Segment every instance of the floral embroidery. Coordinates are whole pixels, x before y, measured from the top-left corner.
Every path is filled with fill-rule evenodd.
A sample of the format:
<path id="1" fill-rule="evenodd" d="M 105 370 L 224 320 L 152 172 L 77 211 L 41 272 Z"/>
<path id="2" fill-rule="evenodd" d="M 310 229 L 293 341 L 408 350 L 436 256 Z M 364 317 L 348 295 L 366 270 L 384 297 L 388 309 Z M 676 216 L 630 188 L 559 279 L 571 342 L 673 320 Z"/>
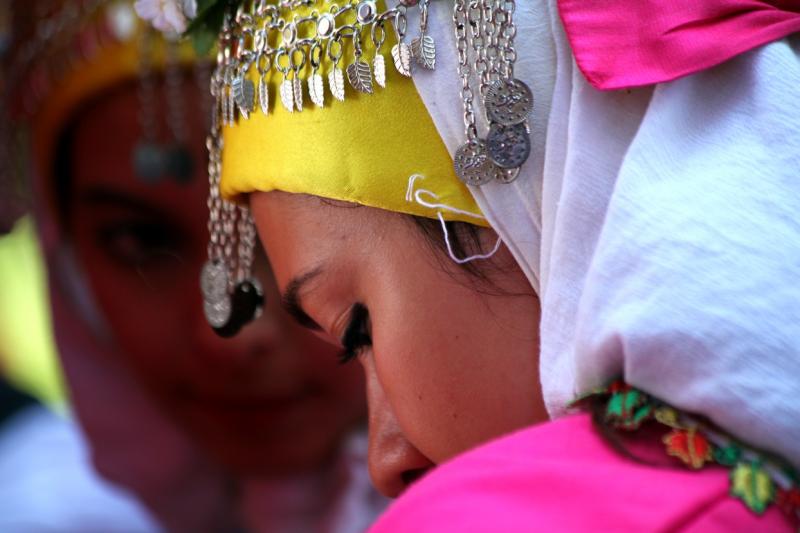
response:
<path id="1" fill-rule="evenodd" d="M 599 407 L 603 420 L 609 427 L 626 431 L 633 431 L 641 427 L 645 422 L 652 421 L 670 429 L 662 438 L 668 455 L 673 456 L 692 469 L 700 469 L 710 463 L 715 463 L 730 469 L 730 494 L 741 501 L 755 513 L 762 514 L 771 504 L 775 504 L 793 519 L 800 522 L 800 477 L 788 464 L 760 453 L 722 432 L 712 425 L 679 410 L 621 381 L 617 380 L 607 387 L 595 390 L 578 398 L 572 403 L 572 407 L 586 408 L 592 405 Z"/>
<path id="2" fill-rule="evenodd" d="M 653 413 L 653 407 L 647 395 L 625 384 L 618 384 L 611 388 L 611 396 L 607 403 L 606 412 L 606 420 L 614 427 L 620 429 L 631 430 L 638 429 L 643 422 L 651 418 Z"/>
<path id="3" fill-rule="evenodd" d="M 683 428 L 682 427 L 679 422 L 679 415 L 677 411 L 670 407 L 661 406 L 655 410 L 655 417 L 657 421 L 664 425 L 677 429 Z"/>
<path id="4" fill-rule="evenodd" d="M 800 488 L 795 487 L 791 489 L 783 489 L 779 488 L 776 492 L 775 503 L 784 513 L 800 525 Z"/>
<path id="5" fill-rule="evenodd" d="M 664 437 L 663 441 L 666 445 L 668 454 L 678 458 L 691 468 L 698 469 L 704 466 L 706 462 L 712 460 L 712 450 L 711 445 L 703 435 L 697 432 L 696 428 L 688 429 L 675 429 Z"/>
<path id="6" fill-rule="evenodd" d="M 731 494 L 740 499 L 752 510 L 758 514 L 762 514 L 766 509 L 768 504 L 774 501 L 775 497 L 775 487 L 774 483 L 768 474 L 763 470 L 758 462 L 753 462 L 749 463 L 741 462 L 730 472 L 731 482 Z"/>
<path id="7" fill-rule="evenodd" d="M 715 448 L 713 451 L 714 460 L 719 464 L 726 466 L 735 466 L 739 461 L 741 454 L 741 449 L 737 446 L 733 444 L 729 444 L 728 446 Z"/>

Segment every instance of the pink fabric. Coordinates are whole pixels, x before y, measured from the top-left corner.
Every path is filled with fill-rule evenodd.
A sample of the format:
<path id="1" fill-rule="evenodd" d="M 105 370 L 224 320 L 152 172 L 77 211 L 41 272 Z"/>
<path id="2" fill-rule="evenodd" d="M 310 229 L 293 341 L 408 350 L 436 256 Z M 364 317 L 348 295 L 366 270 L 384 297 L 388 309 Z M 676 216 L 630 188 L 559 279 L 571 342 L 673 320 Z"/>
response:
<path id="1" fill-rule="evenodd" d="M 606 90 L 647 85 L 668 81 L 712 67 L 755 47 L 777 40 L 800 30 L 800 0 L 558 0 L 558 8 L 578 66 L 589 82 L 598 89 Z"/>
<path id="2" fill-rule="evenodd" d="M 408 490 L 371 529 L 371 533 L 456 531 L 460 532 L 585 531 L 681 531 L 711 533 L 752 532 L 790 532 L 792 528 L 788 519 L 774 506 L 760 517 L 752 513 L 740 501 L 728 496 L 728 471 L 718 466 L 697 471 L 641 465 L 621 456 L 609 448 L 592 427 L 589 415 L 577 415 L 529 428 L 477 448 L 436 469 Z"/>

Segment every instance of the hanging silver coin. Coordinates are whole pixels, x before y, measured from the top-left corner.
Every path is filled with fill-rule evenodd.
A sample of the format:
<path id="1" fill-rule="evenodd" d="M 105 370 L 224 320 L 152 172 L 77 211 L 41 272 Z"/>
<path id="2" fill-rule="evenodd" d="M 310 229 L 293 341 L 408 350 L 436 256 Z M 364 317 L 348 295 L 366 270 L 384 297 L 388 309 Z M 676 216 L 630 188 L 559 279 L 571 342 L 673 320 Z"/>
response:
<path id="1" fill-rule="evenodd" d="M 232 312 L 231 300 L 226 296 L 224 299 L 214 302 L 204 301 L 203 306 L 205 316 L 209 325 L 214 328 L 220 328 L 228 323 Z"/>
<path id="2" fill-rule="evenodd" d="M 457 150 L 454 159 L 454 168 L 457 175 L 461 181 L 468 185 L 478 186 L 488 183 L 494 179 L 494 169 L 496 168 L 487 155 L 483 141 L 479 140 L 468 141 Z"/>
<path id="3" fill-rule="evenodd" d="M 484 102 L 488 120 L 507 126 L 519 124 L 525 121 L 533 109 L 533 96 L 529 87 L 523 82 L 517 79 L 509 80 L 501 79 L 492 83 L 487 91 Z"/>
<path id="4" fill-rule="evenodd" d="M 166 152 L 160 145 L 151 142 L 143 141 L 136 145 L 134 150 L 133 161 L 135 173 L 143 182 L 150 184 L 158 182 L 162 177 L 165 171 L 166 161 Z"/>
<path id="5" fill-rule="evenodd" d="M 217 328 L 226 324 L 230 317 L 232 309 L 231 302 L 228 294 L 229 274 L 227 269 L 223 262 L 218 260 L 213 260 L 205 263 L 201 272 L 200 281 L 201 290 L 203 297 L 203 307 L 205 316 L 208 323 L 213 327 Z"/>
<path id="6" fill-rule="evenodd" d="M 228 297 L 229 274 L 226 267 L 222 261 L 216 260 L 209 260 L 203 267 L 201 273 L 200 282 L 201 290 L 204 300 L 211 302 L 216 302 Z"/>
<path id="7" fill-rule="evenodd" d="M 531 150 L 530 137 L 525 124 L 506 126 L 499 124 L 492 124 L 486 139 L 486 149 L 488 156 L 494 164 L 504 169 L 512 169 L 520 167 L 528 159 Z"/>
<path id="8" fill-rule="evenodd" d="M 508 184 L 516 180 L 520 173 L 520 168 L 506 169 L 497 168 L 495 179 L 501 183 Z"/>

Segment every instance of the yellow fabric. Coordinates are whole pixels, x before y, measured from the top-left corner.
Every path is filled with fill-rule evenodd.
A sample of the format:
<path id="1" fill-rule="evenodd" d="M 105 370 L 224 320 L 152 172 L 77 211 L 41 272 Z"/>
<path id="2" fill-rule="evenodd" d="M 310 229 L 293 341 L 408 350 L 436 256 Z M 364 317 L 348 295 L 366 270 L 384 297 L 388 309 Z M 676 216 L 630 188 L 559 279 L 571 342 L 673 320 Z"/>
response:
<path id="1" fill-rule="evenodd" d="M 0 364 L 6 377 L 17 386 L 52 406 L 64 404 L 65 396 L 62 376 L 57 360 L 47 297 L 47 285 L 42 255 L 35 234 L 33 222 L 27 216 L 17 223 L 12 233 L 0 238 L 0 312 Z"/>
<path id="2" fill-rule="evenodd" d="M 270 114 L 265 117 L 258 108 L 248 119 L 240 118 L 235 126 L 225 126 L 221 182 L 221 193 L 226 199 L 243 200 L 242 195 L 256 191 L 278 190 L 291 193 L 302 193 L 436 219 L 437 211 L 406 200 L 409 177 L 419 173 L 426 178 L 418 185 L 440 196 L 437 202 L 464 211 L 481 214 L 469 190 L 456 177 L 451 158 L 412 80 L 402 76 L 395 70 L 390 52 L 395 40 L 389 25 L 388 38 L 380 49 L 386 60 L 387 83 L 385 89 L 374 83 L 374 95 L 358 94 L 345 79 L 346 95 L 344 103 L 335 100 L 329 91 L 327 74 L 332 67 L 327 57 L 321 70 L 325 84 L 325 107 L 320 109 L 311 102 L 304 82 L 304 110 L 290 114 L 279 102 L 279 86 L 284 76 L 273 69 L 270 74 Z M 488 226 L 487 221 L 441 209 L 445 220 L 457 220 Z M 362 60 L 371 64 L 375 51 L 367 31 Z M 352 47 L 347 47 L 339 67 L 344 69 L 353 61 Z M 414 74 L 421 76 L 443 76 L 451 73 L 425 71 Z M 306 80 L 310 71 L 307 65 L 302 77 Z M 251 69 L 251 79 L 257 83 L 257 74 Z"/>

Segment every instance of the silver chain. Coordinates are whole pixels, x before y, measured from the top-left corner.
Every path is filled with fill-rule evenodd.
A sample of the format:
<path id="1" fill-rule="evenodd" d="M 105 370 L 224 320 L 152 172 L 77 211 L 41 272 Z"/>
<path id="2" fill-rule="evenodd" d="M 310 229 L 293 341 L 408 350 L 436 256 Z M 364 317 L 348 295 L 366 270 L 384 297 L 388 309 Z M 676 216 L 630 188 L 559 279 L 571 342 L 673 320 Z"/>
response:
<path id="1" fill-rule="evenodd" d="M 460 179 L 468 185 L 479 186 L 494 181 L 509 183 L 518 177 L 520 167 L 530 155 L 530 135 L 527 120 L 533 104 L 532 94 L 525 83 L 514 78 L 514 63 L 517 57 L 514 41 L 516 29 L 513 23 L 515 0 L 455 0 L 453 18 L 458 56 L 458 73 L 460 77 L 466 141 L 456 152 L 454 159 L 455 170 Z M 485 138 L 477 132 L 474 96 L 475 87 L 481 97 L 482 110 L 488 130 Z"/>
<path id="2" fill-rule="evenodd" d="M 207 253 L 210 260 L 220 260 L 224 257 L 223 252 L 221 239 L 222 235 L 222 222 L 221 218 L 222 208 L 222 201 L 219 190 L 222 144 L 221 137 L 213 135 L 208 135 L 206 142 L 209 156 L 208 163 L 209 185 L 209 193 L 207 204 L 209 211 L 208 227 L 209 235 L 209 239 Z"/>
<path id="3" fill-rule="evenodd" d="M 463 102 L 465 134 L 468 141 L 474 141 L 478 135 L 474 112 L 474 93 L 470 84 L 470 80 L 472 71 L 468 59 L 468 48 L 467 33 L 469 25 L 469 19 L 465 3 L 465 0 L 456 0 L 454 9 L 453 20 L 455 30 L 458 59 L 458 73 L 462 83 L 460 94 Z"/>
<path id="4" fill-rule="evenodd" d="M 514 41 L 516 34 L 516 26 L 513 22 L 513 17 L 515 9 L 515 2 L 507 0 L 499 0 L 500 4 L 500 9 L 497 16 L 500 17 L 498 34 L 499 42 L 499 51 L 503 66 L 502 75 L 504 79 L 510 80 L 514 79 L 514 67 L 517 57 L 517 53 L 514 47 Z"/>
<path id="5" fill-rule="evenodd" d="M 156 83 L 152 69 L 154 31 L 144 31 L 139 38 L 138 96 L 139 102 L 138 116 L 143 140 L 149 143 L 157 142 L 158 134 L 157 111 L 155 107 L 157 94 Z"/>

